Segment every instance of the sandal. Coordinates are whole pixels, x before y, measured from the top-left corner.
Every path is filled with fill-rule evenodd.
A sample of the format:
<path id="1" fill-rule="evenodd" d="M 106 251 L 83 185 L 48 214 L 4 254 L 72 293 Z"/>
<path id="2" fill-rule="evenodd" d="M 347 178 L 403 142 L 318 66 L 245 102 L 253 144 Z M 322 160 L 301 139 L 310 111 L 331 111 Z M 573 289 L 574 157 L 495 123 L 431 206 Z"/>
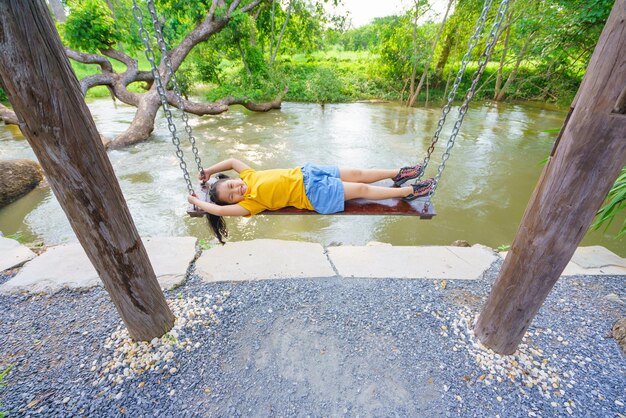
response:
<path id="1" fill-rule="evenodd" d="M 420 197 L 428 196 L 434 188 L 436 183 L 434 179 L 435 178 L 431 178 L 412 185 L 413 192 L 407 196 L 402 199 L 405 201 L 411 201 Z"/>
<path id="2" fill-rule="evenodd" d="M 407 181 L 416 178 L 422 174 L 423 168 L 422 164 L 418 164 L 414 166 L 405 167 L 401 168 L 396 176 L 392 178 L 395 187 L 399 187 Z"/>

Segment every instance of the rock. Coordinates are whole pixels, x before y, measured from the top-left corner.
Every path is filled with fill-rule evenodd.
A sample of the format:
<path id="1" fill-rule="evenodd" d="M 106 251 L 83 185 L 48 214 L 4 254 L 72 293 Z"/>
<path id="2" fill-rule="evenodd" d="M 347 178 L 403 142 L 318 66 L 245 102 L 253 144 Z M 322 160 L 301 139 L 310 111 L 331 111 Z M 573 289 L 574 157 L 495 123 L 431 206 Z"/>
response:
<path id="1" fill-rule="evenodd" d="M 463 247 L 471 247 L 471 246 L 468 241 L 462 240 L 456 240 L 451 244 L 452 246 Z"/>
<path id="2" fill-rule="evenodd" d="M 43 179 L 43 175 L 39 164 L 30 160 L 6 160 L 0 162 L 0 208 L 16 200 L 30 191 L 38 185 Z"/>
<path id="3" fill-rule="evenodd" d="M 26 247 L 14 240 L 2 237 L 0 237 L 0 271 L 2 271 L 19 266 L 32 259 L 35 258 L 36 254 Z"/>
<path id="4" fill-rule="evenodd" d="M 619 304 L 624 304 L 624 303 L 618 295 L 613 293 L 612 293 L 605 295 L 605 299 Z"/>
<path id="5" fill-rule="evenodd" d="M 19 122 L 16 115 L 12 110 L 0 103 L 0 121 L 2 121 L 3 120 L 5 124 L 9 125 L 10 124 L 14 125 L 18 125 Z"/>
<path id="6" fill-rule="evenodd" d="M 614 325 L 612 330 L 613 334 L 613 337 L 621 348 L 625 355 L 626 353 L 626 317 L 617 321 Z"/>

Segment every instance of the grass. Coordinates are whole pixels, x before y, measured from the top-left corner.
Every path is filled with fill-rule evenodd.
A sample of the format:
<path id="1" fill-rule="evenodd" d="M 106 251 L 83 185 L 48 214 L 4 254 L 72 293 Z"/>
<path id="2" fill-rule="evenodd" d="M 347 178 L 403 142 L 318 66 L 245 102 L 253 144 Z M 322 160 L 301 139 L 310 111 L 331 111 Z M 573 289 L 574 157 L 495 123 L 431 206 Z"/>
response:
<path id="1" fill-rule="evenodd" d="M 9 365 L 4 371 L 0 372 L 0 387 L 2 387 L 6 386 L 6 383 L 4 381 L 4 379 L 8 373 L 9 373 L 13 366 L 14 365 Z M 6 412 L 4 412 L 0 411 L 0 418 L 4 418 L 6 416 Z M 3 405 L 1 404 L 0 404 L 1 407 Z"/>

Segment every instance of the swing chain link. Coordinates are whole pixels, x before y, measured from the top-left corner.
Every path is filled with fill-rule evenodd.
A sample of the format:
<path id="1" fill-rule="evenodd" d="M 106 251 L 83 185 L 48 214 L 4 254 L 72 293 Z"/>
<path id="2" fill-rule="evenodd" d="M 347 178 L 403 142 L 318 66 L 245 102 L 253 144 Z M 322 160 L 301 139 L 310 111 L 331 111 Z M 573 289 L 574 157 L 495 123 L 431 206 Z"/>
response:
<path id="1" fill-rule="evenodd" d="M 485 25 L 487 15 L 492 6 L 493 0 L 485 0 L 481 14 L 476 22 L 475 31 L 471 37 L 468 44 L 468 49 L 461 61 L 461 64 L 454 81 L 452 89 L 448 95 L 446 103 L 442 110 L 442 115 L 439 120 L 437 127 L 433 135 L 430 146 L 427 150 L 427 154 L 423 161 L 423 169 L 421 175 L 417 178 L 415 183 L 419 182 L 429 163 L 433 152 L 448 115 L 452 107 L 452 103 L 454 100 L 467 66 L 471 58 L 471 54 L 478 41 L 480 35 Z"/>
<path id="2" fill-rule="evenodd" d="M 195 194 L 184 158 L 184 154 L 180 146 L 180 139 L 178 138 L 176 126 L 173 121 L 172 114 L 169 108 L 168 101 L 162 81 L 156 64 L 156 60 L 154 52 L 151 46 L 150 35 L 143 25 L 143 13 L 137 4 L 136 0 L 132 0 L 132 13 L 139 25 L 139 33 L 145 48 L 145 55 L 151 65 L 151 71 L 157 87 L 157 91 L 160 98 L 162 108 L 168 124 L 168 129 L 172 136 L 172 142 L 176 149 L 176 155 L 179 160 L 179 166 L 183 172 L 183 176 L 186 183 L 189 194 Z"/>
<path id="3" fill-rule="evenodd" d="M 161 52 L 162 58 L 167 68 L 168 74 L 168 79 L 171 81 L 174 93 L 177 100 L 178 106 L 182 113 L 181 117 L 185 125 L 185 130 L 187 133 L 199 174 L 203 172 L 203 169 L 196 144 L 196 140 L 193 135 L 191 126 L 189 124 L 189 118 L 187 113 L 185 110 L 184 105 L 176 75 L 173 69 L 167 45 L 163 36 L 161 25 L 160 25 L 154 4 L 151 0 L 146 0 L 147 6 L 152 19 L 152 23 L 155 31 L 155 35 Z"/>
<path id="4" fill-rule="evenodd" d="M 466 93 L 463 104 L 459 108 L 458 115 L 447 143 L 446 148 L 442 156 L 442 160 L 438 168 L 433 187 L 430 192 L 429 196 L 433 195 L 436 189 L 445 167 L 446 161 L 450 158 L 450 153 L 455 143 L 456 138 L 459 132 L 470 103 L 476 92 L 476 88 L 479 80 L 484 72 L 486 66 L 490 59 L 493 48 L 496 42 L 498 32 L 507 10 L 509 2 L 509 0 L 502 0 L 492 26 L 486 42 L 485 48 L 478 61 L 478 67 L 472 77 L 472 83 Z"/>

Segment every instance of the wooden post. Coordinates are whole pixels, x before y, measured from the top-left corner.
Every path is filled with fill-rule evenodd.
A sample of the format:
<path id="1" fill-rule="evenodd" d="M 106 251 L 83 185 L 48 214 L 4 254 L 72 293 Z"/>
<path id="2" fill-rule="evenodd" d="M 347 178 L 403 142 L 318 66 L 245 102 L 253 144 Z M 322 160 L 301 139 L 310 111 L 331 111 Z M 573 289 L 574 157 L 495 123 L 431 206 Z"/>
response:
<path id="1" fill-rule="evenodd" d="M 161 291 L 145 249 L 138 234 L 94 122 L 81 94 L 78 82 L 73 72 L 46 6 L 43 0 L 16 1 L 0 0 L 0 77 L 19 120 L 19 126 L 36 155 L 58 200 L 79 240 L 97 271 L 127 327 L 132 338 L 144 341 L 161 336 L 173 326 L 174 318 Z"/>
<path id="2" fill-rule="evenodd" d="M 515 351 L 535 315 L 571 258 L 620 171 L 626 163 L 626 115 L 615 111 L 621 93 L 626 85 L 626 0 L 616 0 L 611 14 L 601 35 L 574 103 L 568 120 L 562 128 L 559 142 L 546 166 L 530 200 L 511 248 L 474 329 L 481 342 L 498 353 L 510 354 Z"/>

